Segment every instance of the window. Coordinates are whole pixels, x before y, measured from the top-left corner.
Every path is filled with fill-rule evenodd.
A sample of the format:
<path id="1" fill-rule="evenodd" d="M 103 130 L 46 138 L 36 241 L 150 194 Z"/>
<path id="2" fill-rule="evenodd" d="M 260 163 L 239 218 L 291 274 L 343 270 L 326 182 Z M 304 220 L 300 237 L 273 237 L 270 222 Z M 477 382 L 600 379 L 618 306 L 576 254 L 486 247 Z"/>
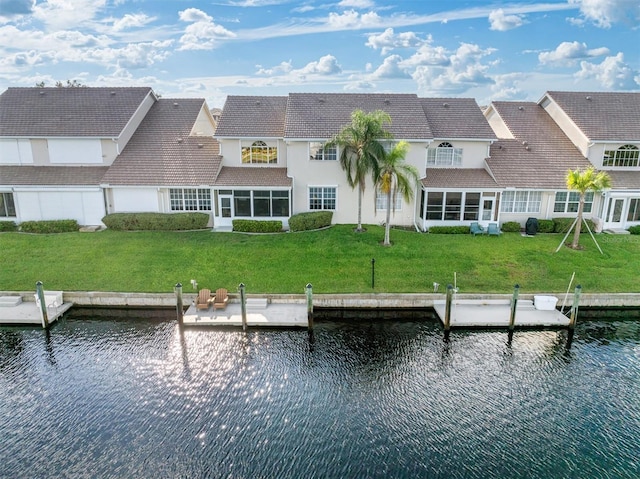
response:
<path id="1" fill-rule="evenodd" d="M 480 193 L 466 193 L 465 197 L 464 210 L 464 220 L 479 220 L 480 200 Z"/>
<path id="2" fill-rule="evenodd" d="M 447 220 L 451 221 L 470 220 L 479 220 L 479 215 L 481 194 L 477 192 L 444 192 L 430 191 L 427 195 L 427 201 L 426 220 Z"/>
<path id="3" fill-rule="evenodd" d="M 378 190 L 376 193 L 376 210 L 387 210 L 387 203 L 388 195 L 385 193 L 383 193 Z M 392 198 L 392 202 L 391 206 L 392 210 L 402 210 L 402 201 L 403 199 L 400 193 L 396 192 L 395 199 Z"/>
<path id="4" fill-rule="evenodd" d="M 629 208 L 628 212 L 627 221 L 635 222 L 640 221 L 640 198 L 631 198 L 629 204 Z"/>
<path id="5" fill-rule="evenodd" d="M 16 213 L 13 195 L 14 194 L 9 192 L 7 193 L 0 193 L 0 217 L 16 217 Z"/>
<path id="6" fill-rule="evenodd" d="M 263 141 L 256 141 L 250 146 L 242 147 L 241 154 L 242 164 L 273 164 L 277 163 L 277 147 L 269 146 Z"/>
<path id="7" fill-rule="evenodd" d="M 640 150 L 634 145 L 627 144 L 622 146 L 616 150 L 604 150 L 603 166 L 624 167 L 636 167 L 640 166 L 639 162 L 640 156 Z"/>
<path id="8" fill-rule="evenodd" d="M 563 192 L 556 192 L 554 206 L 554 212 L 567 213 L 574 213 L 578 211 L 580 195 L 578 192 L 573 191 L 569 192 L 565 191 Z M 586 192 L 584 210 L 585 213 L 591 213 L 593 204 L 594 194 L 591 190 L 591 192 Z"/>
<path id="9" fill-rule="evenodd" d="M 309 187 L 309 210 L 336 210 L 336 187 Z"/>
<path id="10" fill-rule="evenodd" d="M 325 146 L 325 143 L 321 142 L 310 142 L 309 146 L 310 152 L 310 160 L 327 161 L 331 160 L 333 161 L 337 160 L 337 146 Z"/>
<path id="11" fill-rule="evenodd" d="M 510 213 L 540 213 L 541 201 L 542 193 L 538 191 L 505 191 L 502 193 L 501 212 Z"/>
<path id="12" fill-rule="evenodd" d="M 234 203 L 234 208 L 235 216 L 244 217 L 251 217 L 251 191 L 239 190 L 235 190 L 233 195 Z"/>
<path id="13" fill-rule="evenodd" d="M 252 192 L 253 196 L 253 216 L 260 217 L 289 216 L 289 198 L 288 191 L 279 191 L 257 190 Z"/>
<path id="14" fill-rule="evenodd" d="M 211 211 L 211 193 L 209 189 L 170 189 L 170 207 L 171 211 Z"/>
<path id="15" fill-rule="evenodd" d="M 462 148 L 454 148 L 453 145 L 448 142 L 441 142 L 437 148 L 433 148 L 427 149 L 427 165 L 440 166 L 462 166 Z"/>

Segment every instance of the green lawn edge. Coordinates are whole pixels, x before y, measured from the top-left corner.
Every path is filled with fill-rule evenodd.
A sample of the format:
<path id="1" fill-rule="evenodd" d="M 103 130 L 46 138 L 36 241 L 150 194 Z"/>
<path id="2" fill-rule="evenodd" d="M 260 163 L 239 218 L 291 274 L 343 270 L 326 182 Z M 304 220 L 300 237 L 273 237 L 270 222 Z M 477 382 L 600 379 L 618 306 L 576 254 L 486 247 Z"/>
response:
<path id="1" fill-rule="evenodd" d="M 638 268 L 640 236 L 598 234 L 596 238 L 604 255 L 587 233 L 581 236 L 582 251 L 563 246 L 555 253 L 564 236 L 557 234 L 539 234 L 529 238 L 516 233 L 505 233 L 498 237 L 463 235 L 428 234 L 398 229 L 391 230 L 392 247 L 381 246 L 385 228 L 368 224 L 364 233 L 355 233 L 353 225 L 337 225 L 320 231 L 263 235 L 201 231 L 179 232 L 122 232 L 107 230 L 94 233 L 73 233 L 38 235 L 8 232 L 0 234 L 2 265 L 0 269 L 0 291 L 27 291 L 35 289 L 35 281 L 42 281 L 46 289 L 68 291 L 171 292 L 176 283 L 183 283 L 185 293 L 191 290 L 191 280 L 195 278 L 200 288 L 214 289 L 223 287 L 235 292 L 240 283 L 245 283 L 247 293 L 302 294 L 307 283 L 312 283 L 314 293 L 433 293 L 433 283 L 440 283 L 440 292 L 456 278 L 460 293 L 511 293 L 515 284 L 519 284 L 521 293 L 562 292 L 567 290 L 571 276 L 575 272 L 574 286 L 580 283 L 585 293 L 639 293 Z M 372 259 L 375 259 L 375 288 L 372 288 Z"/>

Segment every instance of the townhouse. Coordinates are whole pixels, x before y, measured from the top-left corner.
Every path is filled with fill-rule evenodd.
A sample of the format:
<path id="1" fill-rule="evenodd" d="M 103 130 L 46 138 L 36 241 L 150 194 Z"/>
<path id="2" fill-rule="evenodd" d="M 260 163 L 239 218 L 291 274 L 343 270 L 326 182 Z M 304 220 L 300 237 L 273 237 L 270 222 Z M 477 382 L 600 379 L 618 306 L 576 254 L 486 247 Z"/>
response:
<path id="1" fill-rule="evenodd" d="M 325 144 L 349 122 L 354 109 L 387 111 L 392 122 L 384 127 L 395 136 L 386 146 L 403 139 L 411 145 L 405 160 L 417 168 L 421 178 L 410 204 L 398 197 L 392 223 L 427 231 L 431 226 L 512 221 L 523 223 L 530 217 L 575 216 L 578 194 L 566 190 L 566 170 L 594 166 L 611 174 L 614 187 L 601 194 L 588 194 L 585 212 L 602 228 L 623 229 L 640 222 L 640 93 L 548 92 L 537 102 L 494 102 L 482 109 L 470 98 L 421 98 L 413 94 L 371 94 L 293 93 L 286 96 L 229 96 L 221 112 L 212 115 L 203 99 L 159 99 L 150 88 L 10 88 L 0 96 L 0 220 L 75 219 L 82 225 L 100 225 L 103 215 L 115 212 L 158 212 L 201 211 L 209 213 L 211 227 L 230 230 L 233 218 L 280 219 L 286 227 L 289 217 L 298 212 L 332 209 L 334 223 L 356 223 L 358 192 L 349 187 L 338 160 L 340 151 Z M 387 201 L 368 180 L 363 199 L 362 222 L 382 224 Z"/>

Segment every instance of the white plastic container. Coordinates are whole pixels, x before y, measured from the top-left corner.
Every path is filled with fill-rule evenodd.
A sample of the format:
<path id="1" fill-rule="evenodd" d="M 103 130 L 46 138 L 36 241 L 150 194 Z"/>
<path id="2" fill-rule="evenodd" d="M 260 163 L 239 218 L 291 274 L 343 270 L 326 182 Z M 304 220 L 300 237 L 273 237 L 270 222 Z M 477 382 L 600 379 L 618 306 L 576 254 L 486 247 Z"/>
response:
<path id="1" fill-rule="evenodd" d="M 554 296 L 542 295 L 535 295 L 534 298 L 534 305 L 535 309 L 540 310 L 555 310 L 558 298 Z"/>

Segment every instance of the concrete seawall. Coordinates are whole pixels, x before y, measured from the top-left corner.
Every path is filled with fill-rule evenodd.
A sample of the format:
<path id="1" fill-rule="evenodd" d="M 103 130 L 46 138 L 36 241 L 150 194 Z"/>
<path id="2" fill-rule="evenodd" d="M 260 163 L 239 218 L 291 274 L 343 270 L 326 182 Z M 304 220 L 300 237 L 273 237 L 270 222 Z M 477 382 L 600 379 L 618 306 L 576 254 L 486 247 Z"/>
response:
<path id="1" fill-rule="evenodd" d="M 392 309 L 431 308 L 436 300 L 443 300 L 446 295 L 442 293 L 371 293 L 367 294 L 313 294 L 313 303 L 316 308 L 385 308 Z M 63 291 L 64 302 L 72 302 L 75 306 L 113 308 L 167 308 L 176 306 L 176 297 L 174 293 L 131 293 L 109 292 L 83 292 Z M 602 308 L 613 308 L 640 307 L 640 293 L 582 293 L 579 307 Z M 246 298 L 266 298 L 272 303 L 297 304 L 306 302 L 305 294 L 248 294 Z M 457 299 L 463 300 L 511 300 L 512 294 L 471 294 L 457 294 Z M 25 302 L 34 301 L 34 291 L 21 292 L 0 291 L 0 296 L 20 295 Z M 186 306 L 196 299 L 196 293 L 186 292 L 183 296 L 183 304 Z M 565 293 L 544 293 L 559 297 L 558 306 L 561 306 L 565 298 Z M 518 299 L 533 300 L 534 294 L 520 294 Z M 573 299 L 573 293 L 569 293 L 565 304 L 567 308 L 571 306 Z M 231 302 L 239 302 L 239 293 L 230 293 Z"/>

